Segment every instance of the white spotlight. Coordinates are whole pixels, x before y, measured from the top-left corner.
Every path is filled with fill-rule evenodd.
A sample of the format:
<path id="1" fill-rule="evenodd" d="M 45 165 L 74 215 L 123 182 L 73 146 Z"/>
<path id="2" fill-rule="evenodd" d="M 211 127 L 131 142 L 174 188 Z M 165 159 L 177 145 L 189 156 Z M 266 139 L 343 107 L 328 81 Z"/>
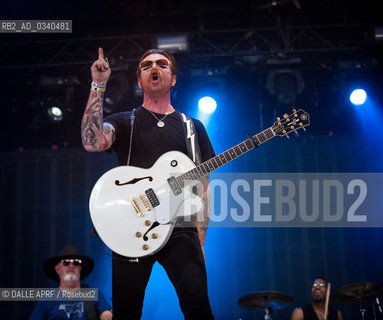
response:
<path id="1" fill-rule="evenodd" d="M 352 104 L 357 105 L 357 106 L 362 105 L 366 102 L 367 96 L 367 94 L 365 90 L 361 89 L 356 89 L 355 91 L 354 89 L 350 95 L 350 100 Z"/>
<path id="2" fill-rule="evenodd" d="M 56 121 L 61 121 L 63 118 L 63 113 L 62 109 L 56 106 L 53 106 L 48 109 L 48 114 L 51 120 Z"/>
<path id="3" fill-rule="evenodd" d="M 217 105 L 217 102 L 212 98 L 207 96 L 202 98 L 201 98 L 198 103 L 198 106 L 201 112 L 203 112 L 209 114 L 213 113 L 216 109 Z"/>

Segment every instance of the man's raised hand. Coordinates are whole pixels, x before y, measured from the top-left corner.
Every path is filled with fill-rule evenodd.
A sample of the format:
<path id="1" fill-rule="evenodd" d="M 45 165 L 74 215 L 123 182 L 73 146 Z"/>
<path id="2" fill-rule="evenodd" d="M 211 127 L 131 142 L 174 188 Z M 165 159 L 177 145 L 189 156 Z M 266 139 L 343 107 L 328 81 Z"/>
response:
<path id="1" fill-rule="evenodd" d="M 98 50 L 98 59 L 92 64 L 91 68 L 91 72 L 92 80 L 97 83 L 100 84 L 106 84 L 110 76 L 111 72 L 111 70 L 109 64 L 108 59 L 104 57 L 103 49 L 100 47 Z"/>

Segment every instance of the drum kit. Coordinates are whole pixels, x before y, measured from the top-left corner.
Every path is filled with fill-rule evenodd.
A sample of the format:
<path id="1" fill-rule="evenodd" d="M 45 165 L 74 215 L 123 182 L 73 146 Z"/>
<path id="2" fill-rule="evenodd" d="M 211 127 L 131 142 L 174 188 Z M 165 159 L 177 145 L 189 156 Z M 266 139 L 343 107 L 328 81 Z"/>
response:
<path id="1" fill-rule="evenodd" d="M 376 319 L 376 313 L 383 315 L 382 305 L 380 300 L 383 296 L 383 284 L 376 283 L 370 282 L 363 282 L 361 283 L 356 283 L 344 286 L 339 289 L 332 294 L 331 297 L 334 301 L 341 303 L 353 303 L 359 305 L 359 310 L 361 315 L 361 319 L 364 320 L 365 318 L 366 309 L 362 306 L 367 302 L 373 303 L 375 316 L 374 319 Z M 377 313 L 375 310 L 375 303 L 377 307 Z"/>
<path id="2" fill-rule="evenodd" d="M 247 295 L 242 297 L 238 300 L 238 304 L 242 307 L 252 309 L 261 309 L 265 311 L 264 320 L 272 320 L 272 314 L 273 310 L 278 310 L 283 308 L 293 303 L 293 298 L 286 294 L 280 292 L 270 291 L 261 291 L 263 292 L 258 292 Z"/>
<path id="3" fill-rule="evenodd" d="M 380 314 L 383 315 L 382 306 L 379 299 L 383 296 L 383 284 L 368 282 L 363 282 L 343 286 L 330 294 L 331 300 L 341 303 L 347 303 L 358 304 L 361 317 L 362 320 L 366 319 L 365 318 L 366 309 L 363 307 L 364 303 L 370 302 L 374 304 L 374 319 L 376 319 L 376 314 Z M 273 310 L 279 310 L 293 304 L 294 301 L 292 297 L 284 293 L 273 291 L 262 291 L 246 295 L 242 297 L 238 300 L 238 304 L 242 307 L 250 309 L 262 310 L 265 312 L 264 319 L 267 320 L 272 320 L 272 316 Z M 377 311 L 375 311 L 375 303 L 377 307 Z"/>

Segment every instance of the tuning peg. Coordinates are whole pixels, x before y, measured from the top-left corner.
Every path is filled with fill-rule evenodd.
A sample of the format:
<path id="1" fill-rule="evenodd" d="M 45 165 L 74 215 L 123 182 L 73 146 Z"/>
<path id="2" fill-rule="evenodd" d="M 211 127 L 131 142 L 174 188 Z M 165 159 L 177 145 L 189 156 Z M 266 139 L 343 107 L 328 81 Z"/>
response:
<path id="1" fill-rule="evenodd" d="M 299 125 L 306 133 L 306 130 L 302 123 L 300 121 Z"/>
<path id="2" fill-rule="evenodd" d="M 289 135 L 288 137 L 287 132 L 288 131 L 284 130 L 282 132 L 289 140 Z"/>
<path id="3" fill-rule="evenodd" d="M 288 114 L 284 114 L 283 117 L 286 118 L 288 117 Z"/>
<path id="4" fill-rule="evenodd" d="M 295 114 L 296 113 L 296 109 L 292 109 L 292 113 Z"/>
<path id="5" fill-rule="evenodd" d="M 276 120 L 278 123 L 280 121 L 280 117 L 277 117 Z"/>

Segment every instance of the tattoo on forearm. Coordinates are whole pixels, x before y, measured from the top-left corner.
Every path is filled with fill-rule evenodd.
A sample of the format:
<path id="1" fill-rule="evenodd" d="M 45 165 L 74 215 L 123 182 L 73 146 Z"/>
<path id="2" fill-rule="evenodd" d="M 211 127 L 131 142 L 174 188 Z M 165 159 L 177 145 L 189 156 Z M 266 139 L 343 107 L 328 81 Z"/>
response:
<path id="1" fill-rule="evenodd" d="M 196 224 L 198 231 L 201 243 L 204 243 L 204 241 L 209 222 L 211 209 L 211 194 L 210 189 L 205 188 L 209 188 L 208 183 L 204 183 L 204 192 L 203 197 L 202 197 L 205 203 L 205 205 L 203 211 L 199 216 L 199 218 L 197 218 L 197 224 Z"/>
<path id="2" fill-rule="evenodd" d="M 206 232 L 206 231 L 208 227 L 210 216 L 210 201 L 208 200 L 209 201 L 205 201 L 205 206 L 203 212 L 203 217 L 201 221 L 200 220 L 199 228 L 204 231 Z"/>
<path id="3" fill-rule="evenodd" d="M 95 145 L 96 141 L 95 139 L 95 135 L 94 131 L 90 128 L 88 128 L 85 130 L 84 139 L 85 144 L 90 145 Z"/>
<path id="4" fill-rule="evenodd" d="M 104 149 L 108 147 L 108 141 L 106 136 L 103 136 L 104 142 L 104 143 L 99 146 L 101 147 L 99 148 Z"/>
<path id="5" fill-rule="evenodd" d="M 95 126 L 96 126 L 98 130 L 100 130 L 99 119 L 101 118 L 96 115 L 93 115 L 93 122 Z"/>
<path id="6" fill-rule="evenodd" d="M 99 138 L 102 127 L 103 116 L 102 112 L 103 94 L 99 95 L 97 92 L 93 92 L 90 97 L 91 101 L 84 114 L 82 121 L 81 129 L 83 144 L 91 146 L 95 148 L 100 144 Z M 104 138 L 103 144 L 99 147 L 103 148 L 107 143 Z"/>

